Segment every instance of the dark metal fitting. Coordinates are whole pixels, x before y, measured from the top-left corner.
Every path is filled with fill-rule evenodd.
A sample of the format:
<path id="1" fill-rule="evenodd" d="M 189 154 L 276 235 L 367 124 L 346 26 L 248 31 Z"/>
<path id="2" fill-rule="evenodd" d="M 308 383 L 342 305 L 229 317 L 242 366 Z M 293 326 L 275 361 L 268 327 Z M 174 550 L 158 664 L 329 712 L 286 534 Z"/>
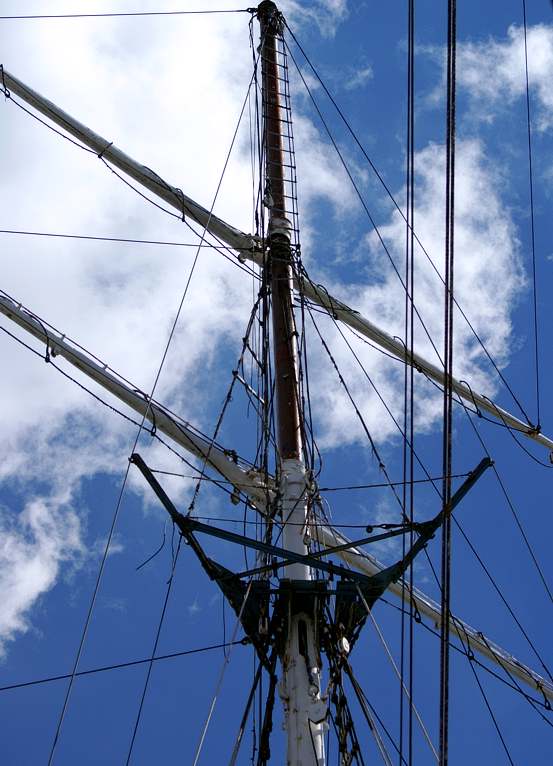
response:
<path id="1" fill-rule="evenodd" d="M 285 237 L 289 242 L 291 238 L 291 231 L 292 227 L 290 222 L 287 218 L 283 217 L 273 217 L 270 222 L 269 227 L 269 236 L 272 237 L 278 235 Z"/>

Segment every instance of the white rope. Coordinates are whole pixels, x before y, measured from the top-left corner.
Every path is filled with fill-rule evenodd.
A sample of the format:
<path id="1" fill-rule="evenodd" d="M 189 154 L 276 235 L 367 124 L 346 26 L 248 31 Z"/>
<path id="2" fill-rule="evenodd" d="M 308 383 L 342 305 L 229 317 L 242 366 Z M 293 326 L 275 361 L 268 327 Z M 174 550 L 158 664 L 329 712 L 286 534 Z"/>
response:
<path id="1" fill-rule="evenodd" d="M 403 691 L 407 699 L 412 706 L 414 712 L 426 740 L 434 756 L 437 763 L 439 763 L 439 757 L 421 717 L 411 699 L 408 690 L 405 685 L 391 652 L 381 631 L 358 585 L 356 585 L 357 590 L 364 606 L 375 628 L 381 642 L 384 648 L 397 676 L 400 681 Z"/>
<path id="2" fill-rule="evenodd" d="M 231 656 L 234 641 L 235 641 L 241 622 L 242 615 L 249 596 L 253 580 L 250 580 L 234 627 L 230 643 L 231 645 L 228 652 L 225 656 L 208 713 L 194 757 L 193 766 L 197 766 L 206 736 L 213 714 L 218 697 Z"/>

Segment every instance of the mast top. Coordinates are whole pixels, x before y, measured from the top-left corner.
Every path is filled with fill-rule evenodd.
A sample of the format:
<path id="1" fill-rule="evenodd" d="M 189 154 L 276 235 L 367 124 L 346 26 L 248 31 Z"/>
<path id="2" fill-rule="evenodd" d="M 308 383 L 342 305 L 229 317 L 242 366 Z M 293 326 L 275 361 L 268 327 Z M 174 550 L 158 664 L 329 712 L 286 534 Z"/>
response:
<path id="1" fill-rule="evenodd" d="M 257 9 L 257 16 L 261 24 L 268 25 L 273 25 L 273 34 L 282 31 L 282 22 L 283 18 L 276 4 L 270 0 L 264 0 L 259 5 Z"/>

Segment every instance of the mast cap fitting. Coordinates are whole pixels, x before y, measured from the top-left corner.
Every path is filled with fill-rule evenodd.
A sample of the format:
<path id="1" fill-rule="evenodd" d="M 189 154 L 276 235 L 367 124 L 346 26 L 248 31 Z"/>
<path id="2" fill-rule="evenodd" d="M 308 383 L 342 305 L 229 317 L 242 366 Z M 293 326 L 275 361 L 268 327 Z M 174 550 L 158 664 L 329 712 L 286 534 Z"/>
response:
<path id="1" fill-rule="evenodd" d="M 292 227 L 290 222 L 287 218 L 281 217 L 272 217 L 269 224 L 269 236 L 279 235 L 285 237 L 289 242 L 291 238 L 291 229 Z"/>

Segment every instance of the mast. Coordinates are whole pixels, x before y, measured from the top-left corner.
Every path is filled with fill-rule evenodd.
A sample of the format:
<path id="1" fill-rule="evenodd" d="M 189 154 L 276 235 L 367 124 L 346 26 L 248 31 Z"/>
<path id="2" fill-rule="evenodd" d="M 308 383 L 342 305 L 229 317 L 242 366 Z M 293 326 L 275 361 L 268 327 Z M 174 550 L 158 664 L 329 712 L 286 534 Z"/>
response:
<path id="1" fill-rule="evenodd" d="M 282 34 L 282 17 L 274 3 L 268 0 L 258 6 L 261 35 L 262 82 L 265 149 L 266 198 L 269 211 L 268 234 L 268 255 L 265 268 L 272 295 L 272 320 L 274 355 L 277 442 L 280 513 L 284 525 L 283 540 L 285 549 L 304 555 L 308 553 L 306 542 L 308 506 L 306 471 L 302 446 L 301 413 L 299 403 L 298 359 L 297 338 L 293 308 L 293 282 L 291 228 L 286 212 L 280 84 L 283 72 L 279 49 L 279 39 Z M 325 762 L 324 741 L 326 705 L 321 698 L 321 664 L 316 623 L 317 587 L 310 566 L 297 562 L 285 569 L 286 577 L 280 580 L 281 602 L 283 606 L 284 637 L 281 647 L 282 678 L 279 691 L 284 707 L 288 766 L 323 766 Z"/>

